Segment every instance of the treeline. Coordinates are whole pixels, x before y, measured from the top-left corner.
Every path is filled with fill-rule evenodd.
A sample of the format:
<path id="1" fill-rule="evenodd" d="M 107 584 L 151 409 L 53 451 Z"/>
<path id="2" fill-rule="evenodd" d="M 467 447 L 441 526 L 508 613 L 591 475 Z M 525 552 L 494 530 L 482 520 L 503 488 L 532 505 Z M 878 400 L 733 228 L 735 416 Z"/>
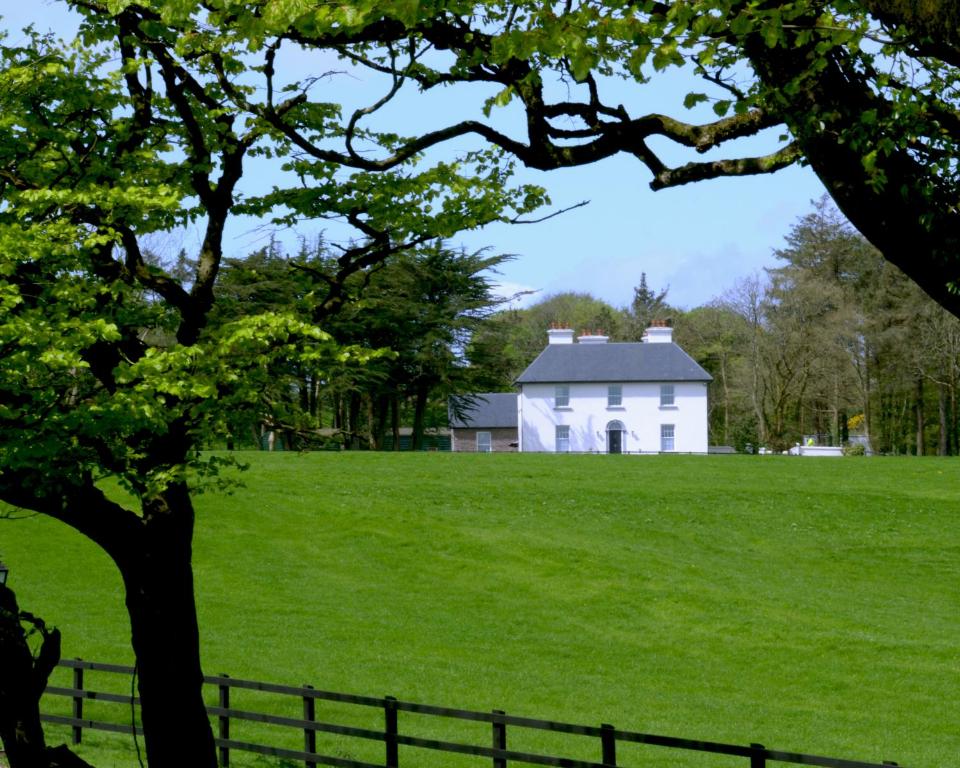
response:
<path id="1" fill-rule="evenodd" d="M 643 277 L 630 307 L 618 310 L 590 296 L 575 294 L 556 295 L 528 309 L 500 312 L 482 325 L 470 349 L 471 360 L 490 368 L 499 364 L 499 385 L 504 389 L 543 346 L 543 330 L 552 322 L 570 324 L 578 330 L 604 330 L 614 342 L 636 340 L 652 319 L 672 320 L 676 341 L 715 377 L 710 386 L 710 443 L 731 445 L 741 450 L 750 445 L 782 450 L 810 436 L 832 444 L 855 442 L 882 453 L 955 455 L 960 441 L 957 406 L 958 370 L 960 363 L 960 321 L 942 309 L 857 233 L 824 198 L 790 230 L 785 247 L 774 252 L 781 265 L 745 279 L 709 304 L 686 311 L 670 306 L 666 290 L 652 291 Z"/>
<path id="2" fill-rule="evenodd" d="M 369 350 L 365 356 L 345 356 L 343 364 L 276 365 L 255 411 L 237 411 L 227 443 L 265 445 L 268 437 L 286 448 L 331 447 L 354 449 L 398 448 L 405 427 L 412 447 L 422 448 L 425 434 L 447 426 L 447 396 L 478 391 L 510 391 L 516 377 L 542 350 L 551 323 L 608 334 L 612 341 L 638 341 L 652 320 L 671 320 L 677 342 L 715 377 L 710 386 L 710 443 L 781 450 L 812 435 L 832 444 L 858 443 L 880 453 L 955 455 L 960 447 L 957 394 L 960 362 L 960 322 L 932 301 L 847 224 L 825 197 L 789 231 L 785 246 L 775 252 L 780 266 L 741 280 L 733 289 L 705 305 L 687 311 L 669 305 L 668 289 L 652 289 L 643 274 L 630 306 L 621 309 L 581 292 L 554 295 L 523 309 L 504 309 L 505 299 L 496 295 L 492 281 L 497 267 L 511 257 L 454 250 L 439 242 L 402 255 L 348 283 L 341 309 L 322 324 L 340 345 Z M 273 243 L 243 259 L 225 260 L 218 284 L 216 323 L 264 311 L 309 312 L 315 295 L 326 288 L 338 268 L 336 256 L 320 241 L 290 256 Z"/>
<path id="3" fill-rule="evenodd" d="M 397 256 L 346 281 L 339 310 L 323 320 L 322 328 L 348 353 L 341 359 L 317 358 L 316 364 L 283 362 L 272 364 L 266 384 L 257 402 L 230 415 L 230 432 L 222 437 L 228 447 L 383 449 L 401 445 L 401 429 L 406 428 L 411 447 L 419 450 L 429 430 L 447 427 L 447 396 L 477 388 L 477 370 L 464 363 L 463 350 L 479 326 L 503 304 L 491 287 L 492 274 L 509 256 L 457 250 L 437 242 Z M 322 240 L 312 244 L 302 243 L 298 253 L 286 254 L 275 241 L 244 258 L 224 260 L 216 285 L 217 300 L 209 329 L 238 318 L 267 312 L 309 317 L 318 296 L 326 296 L 339 268 L 337 256 Z M 181 272 L 189 273 L 187 259 L 181 254 Z"/>
<path id="4" fill-rule="evenodd" d="M 742 447 L 747 441 L 782 449 L 813 433 L 834 444 L 846 444 L 852 436 L 879 453 L 956 455 L 958 448 L 957 388 L 960 359 L 960 321 L 940 307 L 850 227 L 825 198 L 793 227 L 783 248 L 775 252 L 781 266 L 746 280 L 712 304 L 678 316 L 678 339 L 715 377 L 711 394 L 711 426 L 713 441 Z"/>

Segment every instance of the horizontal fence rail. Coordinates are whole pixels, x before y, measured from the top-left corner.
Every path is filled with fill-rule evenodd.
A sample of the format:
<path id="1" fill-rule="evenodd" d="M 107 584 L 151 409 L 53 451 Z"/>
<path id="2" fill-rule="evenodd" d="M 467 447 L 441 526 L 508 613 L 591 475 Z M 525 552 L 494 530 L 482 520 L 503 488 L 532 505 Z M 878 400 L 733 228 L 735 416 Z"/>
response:
<path id="1" fill-rule="evenodd" d="M 894 762 L 874 763 L 769 749 L 760 744 L 738 745 L 648 734 L 618 729 L 611 725 L 581 725 L 510 715 L 500 710 L 481 712 L 401 701 L 389 696 L 380 698 L 319 690 L 307 685 L 299 687 L 239 679 L 224 674 L 204 677 L 205 685 L 216 689 L 218 704 L 206 706 L 214 724 L 221 767 L 230 768 L 231 752 L 246 752 L 304 763 L 307 768 L 323 765 L 341 768 L 400 768 L 400 747 L 484 758 L 482 764 L 502 768 L 515 763 L 566 768 L 625 768 L 628 763 L 618 762 L 618 744 L 635 744 L 742 758 L 750 763 L 742 768 L 765 768 L 768 761 L 831 768 L 887 768 L 898 765 Z M 81 743 L 83 730 L 141 735 L 141 728 L 130 718 L 140 704 L 137 695 L 100 691 L 85 686 L 84 671 L 122 675 L 128 689 L 132 688 L 133 667 L 74 659 L 61 661 L 59 666 L 72 670 L 72 687 L 47 686 L 45 697 L 65 697 L 71 699 L 71 716 L 43 712 L 42 721 L 71 728 L 73 743 Z M 486 724 L 490 726 L 487 744 L 468 743 L 403 734 L 400 730 L 400 713 Z M 508 748 L 508 734 L 516 734 L 519 730 L 548 732 L 594 740 L 597 762 Z M 231 724 L 241 722 L 265 724 L 302 732 L 303 750 L 241 740 L 231 737 Z M 231 706 L 231 692 L 246 690 L 300 699 L 302 717 L 282 716 Z M 317 734 L 326 734 L 382 744 L 383 762 L 370 762 L 317 752 Z M 317 701 L 362 708 L 379 714 L 377 728 L 319 721 L 316 714 Z M 107 721 L 84 718 L 84 703 L 96 701 L 119 706 L 115 719 Z M 415 761 L 405 761 L 405 765 L 416 765 Z"/>

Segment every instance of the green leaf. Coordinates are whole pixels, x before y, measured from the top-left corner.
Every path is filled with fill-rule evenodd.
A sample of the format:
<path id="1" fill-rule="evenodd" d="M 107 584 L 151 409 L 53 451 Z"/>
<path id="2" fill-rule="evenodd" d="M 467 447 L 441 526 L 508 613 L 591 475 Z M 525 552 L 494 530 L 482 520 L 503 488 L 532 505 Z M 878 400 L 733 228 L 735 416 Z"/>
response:
<path id="1" fill-rule="evenodd" d="M 719 117 L 723 117 L 727 115 L 731 107 L 732 103 L 730 100 L 717 100 L 712 106 L 714 113 Z"/>

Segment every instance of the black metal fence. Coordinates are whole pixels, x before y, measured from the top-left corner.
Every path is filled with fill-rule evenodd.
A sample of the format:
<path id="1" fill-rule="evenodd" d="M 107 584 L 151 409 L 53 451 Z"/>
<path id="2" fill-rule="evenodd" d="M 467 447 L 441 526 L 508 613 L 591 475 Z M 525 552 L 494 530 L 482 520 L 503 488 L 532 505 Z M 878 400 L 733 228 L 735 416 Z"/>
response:
<path id="1" fill-rule="evenodd" d="M 833 768 L 881 768 L 898 765 L 892 762 L 872 763 L 769 749 L 760 744 L 738 745 L 645 734 L 617 729 L 612 725 L 589 726 L 514 716 L 499 710 L 480 712 L 401 701 L 389 696 L 381 698 L 322 691 L 309 686 L 298 687 L 238 679 L 221 675 L 205 677 L 212 702 L 206 706 L 213 722 L 221 767 L 229 768 L 233 752 L 247 752 L 305 764 L 306 768 L 324 765 L 345 768 L 399 768 L 401 751 L 404 746 L 404 766 L 420 765 L 415 752 L 431 751 L 477 758 L 471 764 L 504 768 L 514 764 L 586 768 L 612 768 L 631 765 L 620 754 L 627 745 L 642 745 L 743 759 L 742 768 L 766 768 L 767 761 Z M 76 660 L 63 660 L 59 665 L 72 673 L 72 686 L 49 685 L 45 692 L 43 721 L 71 728 L 73 743 L 80 743 L 85 730 L 140 734 L 135 717 L 139 699 L 132 692 L 133 667 Z M 418 736 L 401 730 L 401 713 L 405 724 L 412 715 L 477 724 L 472 740 L 451 740 Z M 301 716 L 280 715 L 230 705 L 242 690 L 278 695 L 301 712 Z M 363 760 L 341 754 L 327 754 L 318 748 L 318 734 L 332 735 L 344 741 L 373 745 L 379 755 Z M 567 756 L 515 748 L 522 733 L 545 732 L 561 736 Z M 285 735 L 269 744 L 236 739 L 231 734 L 231 725 L 250 723 L 279 727 Z M 348 724 L 317 719 L 318 703 L 363 710 L 365 725 Z M 121 676 L 125 692 L 97 690 L 85 685 L 85 671 Z M 108 719 L 85 718 L 85 705 L 94 704 L 110 714 Z M 293 747 L 289 737 L 302 738 L 302 749 Z M 50 713 L 51 707 L 71 714 Z"/>

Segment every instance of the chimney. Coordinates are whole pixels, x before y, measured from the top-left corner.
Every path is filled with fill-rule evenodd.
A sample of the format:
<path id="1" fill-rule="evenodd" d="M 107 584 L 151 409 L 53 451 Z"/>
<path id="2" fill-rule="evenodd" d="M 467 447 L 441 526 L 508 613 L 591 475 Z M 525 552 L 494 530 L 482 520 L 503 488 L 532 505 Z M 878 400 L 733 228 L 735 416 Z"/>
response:
<path id="1" fill-rule="evenodd" d="M 548 331 L 548 345 L 559 344 L 570 344 L 574 343 L 574 330 L 570 328 L 561 327 L 560 324 L 554 323 Z"/>
<path id="2" fill-rule="evenodd" d="M 577 342 L 581 344 L 604 344 L 608 342 L 609 338 L 600 331 L 586 331 L 577 338 Z"/>
<path id="3" fill-rule="evenodd" d="M 667 320 L 653 320 L 645 332 L 642 340 L 647 343 L 672 343 L 672 328 Z"/>

